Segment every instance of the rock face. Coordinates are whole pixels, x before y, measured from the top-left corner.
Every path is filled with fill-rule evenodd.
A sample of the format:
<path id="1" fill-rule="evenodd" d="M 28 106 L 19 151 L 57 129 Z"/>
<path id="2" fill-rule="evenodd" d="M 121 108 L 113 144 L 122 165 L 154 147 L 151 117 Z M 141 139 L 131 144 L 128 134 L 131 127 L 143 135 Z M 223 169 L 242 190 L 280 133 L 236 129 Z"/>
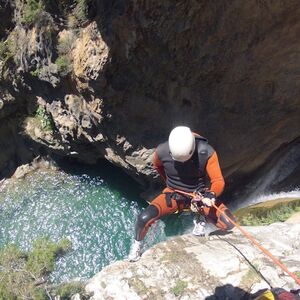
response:
<path id="1" fill-rule="evenodd" d="M 92 295 L 92 300 L 113 299 L 204 299 L 210 300 L 219 299 L 250 299 L 253 294 L 264 288 L 277 287 L 282 287 L 288 290 L 297 288 L 297 284 L 256 247 L 250 244 L 250 242 L 235 229 L 233 233 L 226 235 L 210 235 L 208 239 L 187 235 L 172 238 L 165 242 L 161 243 L 146 251 L 138 262 L 134 263 L 119 261 L 108 266 L 90 280 L 86 286 L 86 291 Z M 300 264 L 300 223 L 293 224 L 277 223 L 263 227 L 244 227 L 267 249 L 293 272 L 297 272 L 299 278 Z"/>
<path id="2" fill-rule="evenodd" d="M 18 30 L 35 45 L 23 47 L 23 51 L 18 51 L 21 61 L 26 63 L 16 84 L 26 86 L 50 115 L 54 122 L 54 135 L 50 140 L 40 133 L 30 135 L 33 140 L 62 156 L 69 155 L 86 162 L 92 163 L 103 157 L 121 167 L 140 182 L 149 182 L 154 175 L 150 167 L 151 155 L 156 145 L 166 139 L 171 128 L 176 125 L 184 124 L 207 137 L 219 154 L 224 173 L 230 185 L 237 178 L 248 178 L 273 158 L 280 159 L 292 146 L 299 145 L 300 86 L 298 78 L 300 18 L 300 8 L 297 0 L 287 2 L 261 1 L 175 1 L 122 1 L 94 0 L 88 2 L 86 20 L 81 27 L 75 29 L 65 24 L 74 11 L 57 7 L 57 12 L 65 21 L 61 23 L 51 17 L 45 18 L 45 22 Z M 60 73 L 55 58 L 62 54 L 67 61 L 68 75 Z M 40 49 L 42 40 L 48 46 L 32 53 L 33 49 Z M 36 63 L 30 62 L 33 55 Z M 298 155 L 295 164 L 299 165 Z M 49 34 L 54 30 L 57 35 Z"/>
<path id="3" fill-rule="evenodd" d="M 0 85 L 0 179 L 12 175 L 18 166 L 30 161 L 34 158 L 34 153 L 22 135 L 23 127 L 22 129 L 23 116 L 18 112 L 27 110 L 26 103 L 19 103 L 17 98 Z"/>

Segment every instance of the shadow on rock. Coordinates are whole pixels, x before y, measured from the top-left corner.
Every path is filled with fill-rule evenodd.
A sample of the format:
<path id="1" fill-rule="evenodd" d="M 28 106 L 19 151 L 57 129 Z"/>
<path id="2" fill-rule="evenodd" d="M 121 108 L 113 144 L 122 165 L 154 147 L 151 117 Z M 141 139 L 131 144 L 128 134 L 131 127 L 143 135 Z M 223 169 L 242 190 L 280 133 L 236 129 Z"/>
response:
<path id="1" fill-rule="evenodd" d="M 213 236 L 215 235 L 219 236 L 223 236 L 227 235 L 232 234 L 232 231 L 227 231 L 216 229 L 218 230 L 215 230 L 209 233 L 209 236 Z"/>

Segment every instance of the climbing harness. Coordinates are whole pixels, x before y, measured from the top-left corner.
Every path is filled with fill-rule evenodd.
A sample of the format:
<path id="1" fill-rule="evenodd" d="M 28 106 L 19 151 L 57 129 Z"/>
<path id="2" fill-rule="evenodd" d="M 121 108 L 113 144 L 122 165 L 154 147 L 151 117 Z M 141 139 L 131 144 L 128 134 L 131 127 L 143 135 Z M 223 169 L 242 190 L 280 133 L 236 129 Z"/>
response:
<path id="1" fill-rule="evenodd" d="M 288 270 L 288 268 L 279 260 L 275 257 L 265 248 L 261 245 L 259 243 L 253 236 L 240 226 L 237 222 L 233 220 L 220 209 L 212 202 L 212 206 L 231 223 L 243 233 L 252 243 L 256 246 L 286 273 L 292 278 L 293 278 L 295 282 L 299 285 L 300 285 L 300 280 L 295 274 Z M 194 199 L 197 199 L 193 201 L 199 201 L 201 200 L 197 200 L 201 197 L 200 193 L 190 193 L 178 190 L 175 190 L 176 192 L 181 193 L 188 196 L 188 195 Z"/>
<path id="2" fill-rule="evenodd" d="M 164 192 L 167 206 L 170 207 L 172 206 L 172 199 L 176 200 L 178 208 L 179 209 L 174 212 L 174 214 L 190 213 L 191 211 L 196 214 L 195 218 L 198 223 L 201 219 L 202 221 L 201 216 L 204 216 L 203 215 L 196 206 L 198 205 L 199 201 L 201 201 L 201 198 L 193 197 L 189 195 L 183 195 L 182 193 L 178 193 L 175 191 L 173 192 Z M 143 246 L 143 250 L 148 248 L 153 244 L 154 240 L 157 235 L 159 228 L 158 220 L 157 220 L 152 224 L 151 225 L 151 232 L 149 232 L 148 237 L 146 241 Z"/>
<path id="3" fill-rule="evenodd" d="M 189 207 L 189 204 L 192 198 L 189 196 L 183 195 L 176 192 L 166 192 L 162 193 L 165 194 L 166 203 L 168 207 L 172 207 L 172 199 L 176 201 L 178 206 L 179 207 L 182 207 L 182 209 L 185 209 Z M 178 209 L 180 210 L 178 210 L 180 213 L 181 208 Z"/>
<path id="4" fill-rule="evenodd" d="M 184 195 L 175 191 L 173 192 L 164 192 L 167 206 L 170 207 L 172 206 L 172 199 L 176 201 L 177 203 L 178 210 L 175 211 L 174 214 L 180 214 L 183 212 L 190 212 L 191 210 L 191 201 L 194 199 L 190 196 Z"/>

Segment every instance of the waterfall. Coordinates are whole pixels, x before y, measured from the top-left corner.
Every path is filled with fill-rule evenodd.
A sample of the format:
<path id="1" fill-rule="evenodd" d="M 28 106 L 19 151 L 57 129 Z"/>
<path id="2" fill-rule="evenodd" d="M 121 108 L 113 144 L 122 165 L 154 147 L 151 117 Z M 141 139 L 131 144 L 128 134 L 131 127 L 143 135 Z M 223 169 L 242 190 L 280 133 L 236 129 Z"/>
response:
<path id="1" fill-rule="evenodd" d="M 280 198 L 300 198 L 300 143 L 294 143 L 288 148 L 286 147 L 280 151 L 272 158 L 268 164 L 257 173 L 259 177 L 252 181 L 246 186 L 244 191 L 240 193 L 240 196 L 231 205 L 236 209 L 262 202 Z"/>

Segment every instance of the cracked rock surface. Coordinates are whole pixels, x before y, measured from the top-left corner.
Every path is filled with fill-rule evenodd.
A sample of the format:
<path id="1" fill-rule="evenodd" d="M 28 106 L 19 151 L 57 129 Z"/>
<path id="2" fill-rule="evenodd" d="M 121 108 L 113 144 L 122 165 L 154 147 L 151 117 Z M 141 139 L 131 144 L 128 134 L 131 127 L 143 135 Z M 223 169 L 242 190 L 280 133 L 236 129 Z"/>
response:
<path id="1" fill-rule="evenodd" d="M 235 228 L 231 233 L 224 235 L 212 234 L 205 238 L 200 238 L 189 234 L 172 238 L 155 246 L 144 252 L 140 260 L 135 263 L 124 261 L 118 261 L 106 267 L 91 279 L 86 286 L 86 291 L 91 295 L 93 300 L 112 299 L 225 299 L 248 299 L 256 292 L 271 285 L 275 287 L 282 287 L 288 290 L 298 287 L 296 283 L 290 276 L 286 274 Z M 275 223 L 269 226 L 243 227 L 260 243 L 293 272 L 300 273 L 300 223 L 291 224 L 285 223 Z"/>

